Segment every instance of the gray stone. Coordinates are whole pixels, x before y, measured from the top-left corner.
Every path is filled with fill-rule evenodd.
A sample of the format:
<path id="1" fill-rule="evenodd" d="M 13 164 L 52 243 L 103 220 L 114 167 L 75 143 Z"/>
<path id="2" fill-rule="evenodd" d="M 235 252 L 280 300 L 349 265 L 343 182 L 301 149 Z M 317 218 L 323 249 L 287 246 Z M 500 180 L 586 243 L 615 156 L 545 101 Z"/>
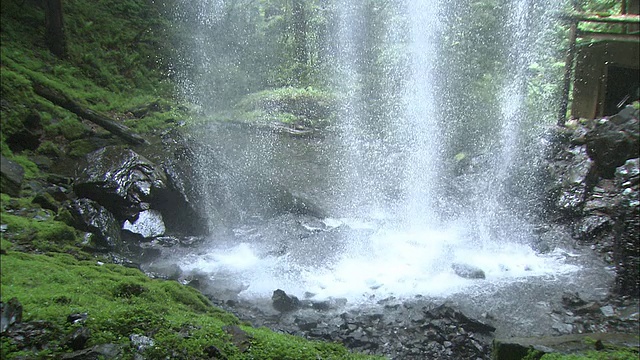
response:
<path id="1" fill-rule="evenodd" d="M 23 181 L 24 177 L 24 170 L 21 165 L 4 157 L 0 155 L 0 191 L 7 194 L 15 197 L 19 196 Z"/>
<path id="2" fill-rule="evenodd" d="M 457 275 L 463 278 L 472 279 L 484 279 L 486 278 L 485 274 L 483 270 L 477 267 L 468 264 L 456 263 L 452 263 L 451 267 Z"/>

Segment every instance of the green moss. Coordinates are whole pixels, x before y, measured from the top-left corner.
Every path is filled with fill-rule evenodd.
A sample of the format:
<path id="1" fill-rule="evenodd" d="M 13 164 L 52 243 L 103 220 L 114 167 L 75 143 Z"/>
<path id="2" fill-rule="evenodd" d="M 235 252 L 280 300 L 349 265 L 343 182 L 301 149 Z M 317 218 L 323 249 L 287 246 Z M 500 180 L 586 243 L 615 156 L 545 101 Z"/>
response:
<path id="1" fill-rule="evenodd" d="M 58 145 L 57 145 L 53 142 L 49 140 L 47 140 L 40 144 L 40 145 L 36 151 L 38 154 L 43 155 L 49 156 L 55 158 L 57 158 L 63 155 L 63 152 Z"/>
<path id="2" fill-rule="evenodd" d="M 328 125 L 337 110 L 337 99 L 332 93 L 312 88 L 300 88 L 287 87 L 268 90 L 248 95 L 235 106 L 239 116 L 246 121 L 274 121 L 294 125 L 309 127 L 320 127 Z"/>
<path id="3" fill-rule="evenodd" d="M 41 251 L 59 251 L 66 245 L 76 245 L 80 243 L 77 233 L 75 229 L 62 222 L 52 220 L 53 216 L 48 210 L 39 210 L 33 218 L 18 216 L 7 213 L 2 213 L 2 223 L 7 225 L 7 230 L 2 236 L 12 242 L 33 247 Z"/>
<path id="4" fill-rule="evenodd" d="M 42 175 L 37 165 L 26 156 L 24 155 L 13 155 L 6 158 L 13 161 L 22 166 L 24 170 L 24 175 L 25 179 L 33 179 L 41 177 Z"/>
<path id="5" fill-rule="evenodd" d="M 79 158 L 85 155 L 98 149 L 98 145 L 94 142 L 89 139 L 78 139 L 80 140 L 75 140 L 70 143 L 69 142 L 68 153 L 69 156 Z"/>
<path id="6" fill-rule="evenodd" d="M 544 360 L 638 360 L 638 354 L 637 350 L 629 349 L 622 349 L 624 350 L 608 351 L 590 351 L 585 353 L 579 354 L 562 354 L 554 353 L 546 354 L 539 359 Z"/>
<path id="7" fill-rule="evenodd" d="M 41 320 L 51 321 L 63 334 L 71 332 L 74 328 L 65 322 L 68 314 L 82 312 L 88 313 L 86 324 L 92 331 L 89 346 L 104 343 L 128 344 L 130 334 L 142 334 L 154 338 L 155 345 L 147 351 L 148 358 L 206 359 L 205 349 L 213 345 L 229 359 L 360 359 L 372 358 L 348 353 L 344 347 L 334 344 L 311 342 L 292 336 L 274 333 L 266 329 L 242 328 L 253 337 L 250 349 L 243 354 L 230 342 L 222 327 L 226 325 L 238 325 L 239 321 L 234 316 L 212 306 L 208 300 L 194 289 L 172 282 L 148 279 L 141 271 L 111 264 L 101 265 L 95 261 L 79 261 L 66 254 L 35 255 L 9 251 L 1 260 L 3 299 L 16 297 L 24 307 L 24 321 Z M 8 359 L 13 356 L 5 338 L 1 347 Z M 133 355 L 131 348 L 125 347 L 125 359 L 131 359 Z M 52 349 L 52 355 L 60 354 L 64 349 Z"/>

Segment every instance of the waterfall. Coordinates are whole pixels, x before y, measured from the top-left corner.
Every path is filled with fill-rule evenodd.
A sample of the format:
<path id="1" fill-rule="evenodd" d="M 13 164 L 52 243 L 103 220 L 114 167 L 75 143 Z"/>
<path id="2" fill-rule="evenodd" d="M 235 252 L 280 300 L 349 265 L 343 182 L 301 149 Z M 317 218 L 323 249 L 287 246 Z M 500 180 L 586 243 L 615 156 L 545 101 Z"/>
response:
<path id="1" fill-rule="evenodd" d="M 404 186 L 406 190 L 405 220 L 410 227 L 437 227 L 439 200 L 441 193 L 441 181 L 443 169 L 441 130 L 439 124 L 439 111 L 436 100 L 437 79 L 435 72 L 435 64 L 441 60 L 438 56 L 439 40 L 442 36 L 441 32 L 440 15 L 441 1 L 422 2 L 408 1 L 406 11 L 408 18 L 410 34 L 408 83 L 405 92 L 405 120 L 400 124 L 407 140 L 406 144 L 408 153 L 406 166 L 407 174 Z"/>
<path id="2" fill-rule="evenodd" d="M 417 294 L 449 294 L 475 285 L 453 273 L 457 263 L 481 268 L 490 282 L 573 271 L 554 256 L 540 256 L 528 246 L 533 234 L 529 208 L 535 207 L 535 179 L 544 148 L 539 138 L 543 127 L 552 122 L 556 109 L 537 105 L 528 88 L 541 82 L 553 83 L 555 76 L 543 73 L 541 64 L 555 60 L 549 45 L 555 41 L 550 13 L 560 8 L 556 1 L 496 0 L 497 8 L 486 9 L 484 2 L 443 0 L 431 1 L 326 1 L 328 22 L 326 55 L 327 87 L 340 100 L 335 121 L 319 137 L 295 137 L 251 124 L 220 121 L 244 96 L 276 85 L 265 75 L 279 71 L 277 53 L 251 34 L 273 9 L 258 9 L 224 0 L 179 1 L 177 22 L 188 30 L 181 75 L 185 98 L 198 105 L 201 116 L 212 122 L 194 127 L 192 134 L 199 147 L 198 167 L 205 213 L 211 214 L 211 227 L 230 227 L 209 239 L 211 252 L 182 258 L 181 268 L 208 272 L 236 283 L 245 296 L 267 296 L 277 287 L 294 293 L 313 292 L 319 297 L 341 296 L 366 300 L 370 295 L 411 297 Z M 307 201 L 317 204 L 323 211 L 308 213 Z"/>

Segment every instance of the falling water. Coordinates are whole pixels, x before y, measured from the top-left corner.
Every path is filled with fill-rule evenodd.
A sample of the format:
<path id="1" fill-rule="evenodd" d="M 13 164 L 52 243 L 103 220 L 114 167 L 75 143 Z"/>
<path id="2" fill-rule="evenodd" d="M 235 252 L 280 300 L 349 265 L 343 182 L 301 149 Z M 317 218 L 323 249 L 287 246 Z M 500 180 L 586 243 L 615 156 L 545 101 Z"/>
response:
<path id="1" fill-rule="evenodd" d="M 470 106 L 466 118 L 446 119 L 451 89 L 440 84 L 457 73 L 442 49 L 456 44 L 443 43 L 451 26 L 440 19 L 457 19 L 457 14 L 450 14 L 451 0 L 393 2 L 392 8 L 369 7 L 355 1 L 335 1 L 337 18 L 331 57 L 336 62 L 331 85 L 342 101 L 337 124 L 322 140 L 300 140 L 244 128 L 230 132 L 219 126 L 199 127 L 194 137 L 201 143 L 200 162 L 204 198 L 224 198 L 206 203 L 210 215 L 232 210 L 241 214 L 230 226 L 232 235 L 211 238 L 209 253 L 188 256 L 180 262 L 184 270 L 210 271 L 214 277 L 231 277 L 246 296 L 267 296 L 277 287 L 298 295 L 309 290 L 319 297 L 340 296 L 365 300 L 371 295 L 408 297 L 417 294 L 447 294 L 474 286 L 474 281 L 457 277 L 450 266 L 455 262 L 483 268 L 488 281 L 498 282 L 528 276 L 539 276 L 575 270 L 560 261 L 561 255 L 540 256 L 521 238 L 530 236 L 526 211 L 511 206 L 515 197 L 530 199 L 527 177 L 533 177 L 541 146 L 535 145 L 540 130 L 531 119 L 547 119 L 527 110 L 529 76 L 535 63 L 549 60 L 540 50 L 551 22 L 532 26 L 534 18 L 554 7 L 537 1 L 515 0 L 508 2 L 510 18 L 498 38 L 512 46 L 504 46 L 504 74 L 484 74 L 504 81 L 500 102 L 501 119 L 488 119 L 483 141 L 468 141 L 477 134 L 451 130 L 462 122 L 480 121 L 481 107 L 495 104 L 480 103 Z M 224 1 L 184 2 L 180 5 L 196 20 L 189 69 L 199 70 L 184 77 L 187 97 L 212 114 L 230 83 L 208 81 L 208 72 L 223 66 L 237 67 L 242 58 L 233 56 L 238 47 L 225 48 L 225 42 L 206 38 L 222 27 Z M 287 192 L 310 194 L 329 210 L 324 219 L 289 218 L 273 213 L 266 215 L 255 210 L 273 205 L 272 192 L 283 184 L 291 187 Z M 481 163 L 474 173 L 458 175 L 450 152 L 458 143 L 475 144 L 489 160 Z M 312 232 L 302 237 L 291 229 L 301 225 Z M 363 34 L 376 34 L 374 43 L 363 41 Z M 465 53 L 464 62 L 480 61 Z M 253 85 L 247 80 L 244 92 L 251 92 Z M 220 93 L 217 101 L 206 101 Z M 465 87 L 454 90 L 465 93 Z"/>
<path id="2" fill-rule="evenodd" d="M 410 227 L 433 227 L 437 226 L 439 200 L 441 187 L 439 182 L 443 171 L 441 132 L 439 126 L 435 95 L 437 81 L 435 77 L 434 65 L 438 63 L 438 40 L 441 36 L 440 11 L 441 1 L 422 2 L 408 1 L 406 10 L 409 18 L 410 36 L 409 56 L 410 60 L 409 80 L 405 93 L 407 110 L 405 116 L 406 121 L 401 126 L 405 129 L 408 158 L 406 166 L 408 174 L 406 180 L 406 199 L 405 218 Z"/>

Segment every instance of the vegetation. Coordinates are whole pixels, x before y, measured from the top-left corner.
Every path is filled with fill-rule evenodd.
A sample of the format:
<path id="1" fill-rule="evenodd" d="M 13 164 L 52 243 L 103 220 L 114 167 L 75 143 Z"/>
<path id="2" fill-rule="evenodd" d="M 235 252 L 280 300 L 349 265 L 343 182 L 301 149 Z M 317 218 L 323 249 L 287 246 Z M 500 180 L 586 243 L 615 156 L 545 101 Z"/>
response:
<path id="1" fill-rule="evenodd" d="M 110 343 L 123 345 L 124 351 L 123 359 L 133 359 L 137 350 L 131 345 L 130 336 L 136 334 L 153 338 L 153 344 L 144 353 L 151 358 L 200 359 L 208 358 L 205 351 L 213 345 L 227 359 L 364 359 L 369 357 L 349 353 L 344 347 L 334 344 L 308 341 L 292 336 L 274 333 L 266 329 L 255 329 L 241 323 L 232 315 L 216 308 L 198 291 L 171 281 L 152 280 L 139 271 L 118 265 L 101 263 L 94 259 L 82 261 L 66 254 L 54 253 L 39 255 L 10 251 L 2 257 L 2 294 L 3 300 L 15 297 L 22 303 L 25 311 L 23 321 L 42 320 L 49 322 L 53 339 L 63 339 L 83 325 L 92 331 L 87 346 Z M 64 342 L 50 342 L 47 349 L 34 352 L 16 351 L 6 337 L 1 338 L 2 359 L 12 359 L 23 355 L 45 358 L 70 351 Z M 242 351 L 232 343 L 230 335 L 222 329 L 230 324 L 238 326 L 250 336 L 250 343 L 247 349 Z M 67 319 L 69 314 L 88 313 L 85 323 L 70 323 Z"/>
<path id="2" fill-rule="evenodd" d="M 59 164 L 68 163 L 105 144 L 114 143 L 106 131 L 37 95 L 33 88 L 38 84 L 62 92 L 92 111 L 100 112 L 147 136 L 167 128 L 178 126 L 192 114 L 189 106 L 179 105 L 176 99 L 171 59 L 175 59 L 173 40 L 181 38 L 169 34 L 169 22 L 164 12 L 174 5 L 171 1 L 149 2 L 141 0 L 109 1 L 70 0 L 63 2 L 66 48 L 64 56 L 53 55 L 46 47 L 44 10 L 37 2 L 8 0 L 1 3 L 1 143 L 2 155 L 22 166 L 29 185 L 24 187 L 19 197 L 1 194 L 1 278 L 3 303 L 14 297 L 24 306 L 24 322 L 43 321 L 49 337 L 38 346 L 21 349 L 6 336 L 1 339 L 0 358 L 56 358 L 72 350 L 66 340 L 75 331 L 84 326 L 92 332 L 87 346 L 111 343 L 124 347 L 123 359 L 133 359 L 137 350 L 131 345 L 130 336 L 134 334 L 148 336 L 154 343 L 144 351 L 149 358 L 208 359 L 212 348 L 228 359 L 357 359 L 368 357 L 349 353 L 342 345 L 310 341 L 241 324 L 237 318 L 212 306 L 206 298 L 195 290 L 175 282 L 152 280 L 139 271 L 112 264 L 110 259 L 92 253 L 81 232 L 69 225 L 70 221 L 58 200 L 46 198 L 38 188 L 47 183 L 49 166 L 41 166 L 38 157 L 44 156 Z M 302 88 L 258 94 L 239 106 L 259 108 L 262 99 L 292 105 L 290 100 L 330 107 L 331 96 L 292 80 L 313 76 L 291 65 L 284 65 L 277 72 Z M 249 335 L 249 349 L 239 349 L 223 326 L 237 326 Z M 287 27 L 282 17 L 291 17 L 293 9 L 287 5 L 270 14 L 271 27 Z M 286 107 L 298 122 L 315 122 L 323 119 Z M 74 313 L 88 313 L 85 324 L 67 322 L 67 316 Z M 308 53 L 297 60 L 313 61 L 315 55 Z M 295 39 L 288 39 L 284 46 L 291 47 Z M 314 11 L 306 6 L 294 12 Z M 284 73 L 284 66 L 292 69 L 288 75 Z"/>
<path id="3" fill-rule="evenodd" d="M 28 351 L 17 349 L 5 336 L 1 340 L 2 358 L 34 357 L 51 359 L 71 349 L 61 340 L 83 326 L 91 330 L 89 345 L 112 343 L 123 345 L 128 359 L 135 356 L 129 340 L 132 334 L 150 336 L 155 343 L 144 351 L 151 358 L 199 359 L 211 346 L 230 359 L 356 359 L 365 357 L 349 353 L 340 345 L 309 341 L 243 325 L 235 317 L 214 307 L 199 292 L 174 282 L 151 280 L 139 271 L 115 265 L 90 250 L 81 232 L 72 227 L 58 200 L 37 198 L 50 170 L 41 163 L 43 157 L 59 166 L 73 161 L 104 145 L 118 142 L 106 131 L 36 94 L 37 84 L 62 92 L 92 111 L 100 112 L 147 137 L 179 126 L 195 117 L 283 123 L 295 128 L 320 128 L 329 125 L 347 96 L 366 120 L 359 124 L 376 137 L 399 112 L 407 65 L 406 48 L 408 42 L 402 8 L 392 0 L 366 0 L 341 8 L 339 2 L 323 0 L 246 0 L 217 2 L 120 0 L 64 0 L 65 51 L 52 55 L 45 38 L 45 10 L 39 1 L 8 0 L 0 2 L 0 97 L 0 147 L 2 155 L 22 166 L 27 184 L 18 197 L 1 194 L 2 302 L 15 297 L 25 306 L 25 321 L 45 320 L 51 324 L 52 340 L 47 349 Z M 507 0 L 457 1 L 442 16 L 438 50 L 447 60 L 447 69 L 456 68 L 455 74 L 435 63 L 437 107 L 447 111 L 441 120 L 452 157 L 458 162 L 490 145 L 487 135 L 495 133 L 505 96 L 501 92 L 513 72 L 525 71 L 531 80 L 522 86 L 529 110 L 551 102 L 557 91 L 554 81 L 563 65 L 555 48 L 533 62 L 512 64 L 509 45 L 497 40 L 507 33 L 516 33 L 519 21 L 504 22 L 515 10 Z M 621 11 L 617 0 L 581 0 L 579 9 L 611 15 Z M 242 351 L 222 328 L 236 325 L 251 336 L 249 349 Z M 550 36 L 561 36 L 566 29 L 557 25 L 524 40 L 534 48 Z M 86 324 L 71 324 L 65 319 L 71 313 L 88 313 Z M 532 27 L 543 14 L 533 7 L 525 21 Z M 353 66 L 354 77 L 341 78 L 343 66 Z M 346 10 L 357 15 L 355 25 L 344 19 Z M 531 124 L 541 122 L 533 112 L 526 115 Z M 607 31 L 617 31 L 615 26 L 596 25 Z"/>

